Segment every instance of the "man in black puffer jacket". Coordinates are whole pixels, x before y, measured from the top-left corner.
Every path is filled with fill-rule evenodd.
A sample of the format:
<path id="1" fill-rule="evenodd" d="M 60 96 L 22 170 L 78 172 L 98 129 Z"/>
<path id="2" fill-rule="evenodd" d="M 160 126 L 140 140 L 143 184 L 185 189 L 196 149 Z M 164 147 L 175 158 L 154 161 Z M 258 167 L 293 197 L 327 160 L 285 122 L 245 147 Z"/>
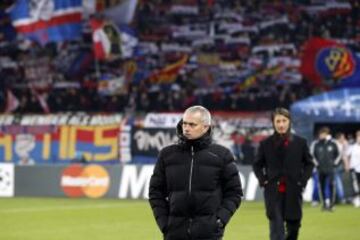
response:
<path id="1" fill-rule="evenodd" d="M 179 142 L 161 150 L 150 182 L 149 199 L 156 221 L 166 240 L 220 240 L 224 232 L 224 228 L 241 203 L 242 191 L 239 175 L 231 152 L 225 147 L 212 143 L 211 134 L 211 116 L 208 110 L 201 106 L 194 106 L 187 109 L 177 127 Z"/>

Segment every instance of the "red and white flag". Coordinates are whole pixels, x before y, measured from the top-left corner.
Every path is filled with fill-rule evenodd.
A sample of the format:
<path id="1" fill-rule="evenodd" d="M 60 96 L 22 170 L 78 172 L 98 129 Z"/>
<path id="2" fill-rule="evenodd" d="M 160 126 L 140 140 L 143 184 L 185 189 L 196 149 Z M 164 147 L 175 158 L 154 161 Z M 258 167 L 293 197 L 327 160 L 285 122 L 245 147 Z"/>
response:
<path id="1" fill-rule="evenodd" d="M 32 94 L 35 96 L 44 112 L 45 113 L 50 113 L 50 109 L 47 103 L 47 93 L 45 92 L 39 93 L 39 91 L 35 89 L 33 85 L 30 84 L 29 86 Z"/>
<path id="2" fill-rule="evenodd" d="M 40 104 L 40 105 L 45 113 L 50 113 L 50 110 L 46 100 L 47 96 L 44 92 L 43 94 L 36 94 L 36 98 L 37 98 Z"/>
<path id="3" fill-rule="evenodd" d="M 94 54 L 96 59 L 101 60 L 106 59 L 107 54 L 110 50 L 110 41 L 107 36 L 103 29 L 103 27 L 105 23 L 103 20 L 95 19 L 91 19 L 90 21 L 90 25 L 92 29 L 93 32 L 92 36 L 93 40 L 93 48 Z"/>
<path id="4" fill-rule="evenodd" d="M 9 113 L 15 111 L 18 107 L 20 104 L 19 100 L 18 100 L 12 92 L 11 90 L 7 90 L 6 93 L 7 94 L 6 98 L 6 102 L 5 113 Z"/>
<path id="5" fill-rule="evenodd" d="M 90 25 L 92 29 L 93 33 L 92 35 L 93 39 L 93 47 L 95 58 L 99 60 L 103 60 L 121 56 L 121 35 L 119 30 L 116 25 L 109 21 L 105 21 L 101 19 L 94 18 L 90 20 Z"/>

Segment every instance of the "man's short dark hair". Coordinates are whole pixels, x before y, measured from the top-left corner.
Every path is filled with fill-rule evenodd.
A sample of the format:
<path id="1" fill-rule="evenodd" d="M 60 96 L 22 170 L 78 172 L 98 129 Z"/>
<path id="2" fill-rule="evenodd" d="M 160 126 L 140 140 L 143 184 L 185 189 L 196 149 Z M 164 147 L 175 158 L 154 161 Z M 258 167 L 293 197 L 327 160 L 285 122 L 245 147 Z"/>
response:
<path id="1" fill-rule="evenodd" d="M 281 115 L 287 118 L 291 121 L 291 115 L 289 111 L 287 109 L 279 107 L 280 108 L 276 108 L 272 113 L 271 116 L 271 120 L 274 121 L 276 115 Z"/>
<path id="2" fill-rule="evenodd" d="M 337 132 L 335 135 L 335 139 L 339 139 L 344 136 L 345 138 L 345 134 L 342 132 Z"/>
<path id="3" fill-rule="evenodd" d="M 325 126 L 323 128 L 322 126 L 319 130 L 319 134 L 326 133 L 326 134 L 330 134 L 330 128 Z"/>
<path id="4" fill-rule="evenodd" d="M 360 130 L 357 130 L 356 133 L 356 137 L 360 136 Z"/>

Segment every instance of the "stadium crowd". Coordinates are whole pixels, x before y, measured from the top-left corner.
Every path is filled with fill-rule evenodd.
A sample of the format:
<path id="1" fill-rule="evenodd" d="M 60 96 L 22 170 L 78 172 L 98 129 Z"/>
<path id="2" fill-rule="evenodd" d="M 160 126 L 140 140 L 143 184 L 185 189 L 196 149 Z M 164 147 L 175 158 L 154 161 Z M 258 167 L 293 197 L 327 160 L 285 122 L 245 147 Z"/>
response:
<path id="1" fill-rule="evenodd" d="M 25 39 L 11 28 L 11 21 L 5 10 L 11 1 L 3 1 L 1 14 L 0 62 L 1 88 L 0 102 L 2 112 L 8 108 L 8 89 L 19 104 L 13 112 L 20 113 L 62 112 L 73 111 L 100 112 L 145 112 L 180 111 L 194 104 L 200 104 L 212 110 L 243 111 L 257 111 L 270 110 L 277 106 L 289 107 L 293 102 L 323 90 L 314 88 L 310 80 L 303 78 L 299 70 L 300 64 L 301 47 L 311 37 L 318 36 L 335 39 L 347 44 L 355 51 L 359 51 L 360 32 L 359 1 L 327 1 L 319 0 L 289 1 L 203 0 L 150 0 L 138 2 L 136 13 L 130 26 L 136 33 L 137 44 L 131 57 L 119 56 L 101 61 L 95 60 L 92 51 L 92 37 L 90 27 L 85 22 L 82 39 L 60 43 L 49 43 L 43 46 Z M 170 73 L 163 70 L 170 66 L 177 68 Z M 110 79 L 113 83 L 104 83 Z"/>

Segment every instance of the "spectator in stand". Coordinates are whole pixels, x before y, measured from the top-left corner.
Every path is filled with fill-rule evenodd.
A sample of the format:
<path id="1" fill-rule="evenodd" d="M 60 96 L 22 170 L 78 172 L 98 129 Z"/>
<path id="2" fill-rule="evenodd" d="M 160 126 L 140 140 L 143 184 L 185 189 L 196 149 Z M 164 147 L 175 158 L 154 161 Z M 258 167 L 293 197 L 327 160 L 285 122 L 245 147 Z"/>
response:
<path id="1" fill-rule="evenodd" d="M 126 59 L 117 59 L 113 61 L 100 61 L 95 68 L 91 45 L 91 33 L 84 33 L 83 40 L 59 43 L 52 43 L 42 46 L 28 40 L 19 40 L 13 43 L 3 38 L 0 48 L 0 76 L 9 88 L 26 88 L 31 79 L 37 82 L 47 79 L 48 106 L 52 112 L 74 111 L 109 112 L 124 111 L 128 109 L 143 111 L 183 111 L 186 107 L 200 103 L 214 110 L 241 111 L 268 111 L 277 106 L 289 107 L 291 103 L 321 90 L 311 85 L 311 81 L 303 79 L 299 71 L 299 53 L 304 42 L 314 36 L 333 38 L 348 43 L 350 48 L 359 51 L 359 47 L 355 44 L 359 33 L 358 23 L 360 10 L 358 1 L 333 1 L 336 7 L 329 9 L 326 1 L 321 1 L 314 9 L 310 1 L 301 1 L 271 2 L 263 0 L 255 1 L 194 1 L 148 0 L 139 2 L 131 27 L 135 28 L 139 42 L 136 54 Z M 111 74 L 115 78 L 127 75 L 126 84 L 133 86 L 146 85 L 133 95 L 129 94 L 118 108 L 113 108 L 114 99 L 110 97 L 99 98 L 98 85 L 98 74 Z M 176 81 L 165 84 L 152 84 L 146 81 L 157 70 L 166 69 L 184 53 L 189 55 L 189 60 L 182 68 Z M 160 94 L 178 84 L 184 92 L 178 93 L 186 104 L 173 103 L 171 94 Z M 32 104 L 27 104 L 20 112 L 42 112 L 41 109 L 34 109 Z M 155 104 L 151 103 L 153 92 L 148 90 L 155 86 L 159 89 Z M 140 99 L 149 99 L 149 105 L 145 107 Z M 0 4 L 0 10 L 5 11 L 7 4 Z M 134 66 L 134 73 L 125 66 Z M 5 16 L 2 23 L 8 23 L 9 19 Z M 15 95 L 20 99 L 22 94 Z M 166 104 L 156 104 L 160 101 Z"/>

